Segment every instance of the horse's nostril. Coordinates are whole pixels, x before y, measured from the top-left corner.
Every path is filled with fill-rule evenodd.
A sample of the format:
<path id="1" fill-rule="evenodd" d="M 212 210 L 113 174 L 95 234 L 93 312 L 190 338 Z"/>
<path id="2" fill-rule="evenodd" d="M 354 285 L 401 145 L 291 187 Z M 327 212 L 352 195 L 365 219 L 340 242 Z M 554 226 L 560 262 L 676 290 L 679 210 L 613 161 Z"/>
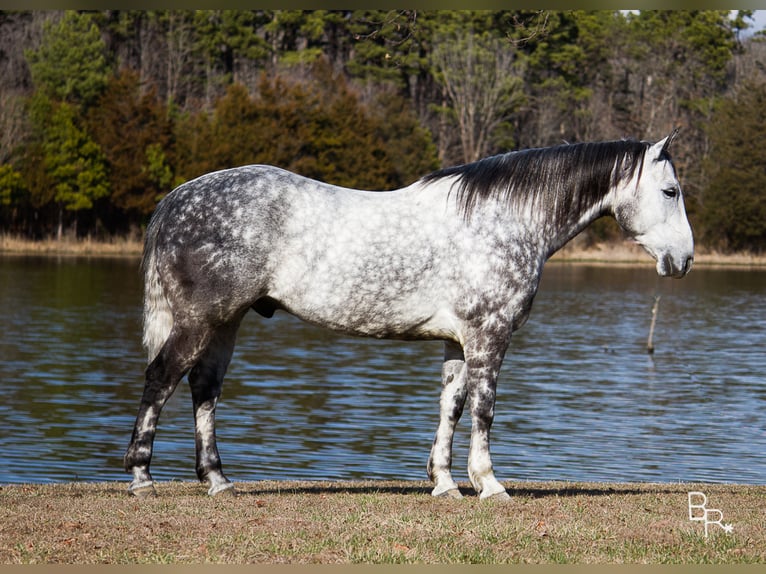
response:
<path id="1" fill-rule="evenodd" d="M 691 269 L 694 260 L 693 256 L 689 256 L 686 260 L 684 267 L 684 274 L 688 273 Z"/>

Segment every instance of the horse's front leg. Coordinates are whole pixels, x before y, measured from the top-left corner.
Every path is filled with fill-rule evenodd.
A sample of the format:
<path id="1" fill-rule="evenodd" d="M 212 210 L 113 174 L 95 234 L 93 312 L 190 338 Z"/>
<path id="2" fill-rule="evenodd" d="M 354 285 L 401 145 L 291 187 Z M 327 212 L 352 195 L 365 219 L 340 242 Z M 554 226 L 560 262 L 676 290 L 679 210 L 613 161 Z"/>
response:
<path id="1" fill-rule="evenodd" d="M 506 334 L 501 330 L 498 336 L 480 337 L 465 349 L 466 362 L 467 398 L 472 420 L 470 447 L 468 461 L 468 472 L 471 483 L 479 494 L 481 499 L 506 499 L 510 498 L 505 489 L 495 477 L 490 455 L 490 429 L 493 422 L 497 380 L 506 350 L 510 341 L 510 328 Z"/>
<path id="2" fill-rule="evenodd" d="M 462 497 L 456 484 L 451 475 L 452 451 L 454 432 L 463 410 L 466 398 L 466 391 L 465 364 L 462 348 L 456 343 L 446 342 L 445 346 L 444 361 L 442 369 L 442 389 L 440 403 L 440 418 L 428 462 L 428 476 L 436 484 L 431 495 L 458 498 Z"/>
<path id="3" fill-rule="evenodd" d="M 221 493 L 234 493 L 234 486 L 223 473 L 221 461 L 216 442 L 215 427 L 215 411 L 222 387 L 222 378 L 218 378 L 213 372 L 204 373 L 205 367 L 197 365 L 190 373 L 189 380 L 192 393 L 195 425 L 196 472 L 200 481 L 209 485 L 208 494 L 212 496 Z"/>

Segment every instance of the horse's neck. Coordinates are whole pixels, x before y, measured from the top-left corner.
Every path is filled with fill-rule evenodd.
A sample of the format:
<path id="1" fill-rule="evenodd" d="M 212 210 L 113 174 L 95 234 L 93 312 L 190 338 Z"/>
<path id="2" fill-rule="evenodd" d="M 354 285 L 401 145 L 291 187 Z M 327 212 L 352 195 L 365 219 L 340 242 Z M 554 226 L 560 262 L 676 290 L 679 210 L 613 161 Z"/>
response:
<path id="1" fill-rule="evenodd" d="M 549 256 L 560 249 L 590 225 L 596 220 L 608 212 L 608 207 L 604 205 L 598 204 L 592 206 L 583 213 L 579 214 L 579 217 L 573 218 L 567 222 L 559 225 L 557 231 L 550 239 L 550 245 Z"/>
<path id="2" fill-rule="evenodd" d="M 500 227 L 512 230 L 509 241 L 523 240 L 528 246 L 538 252 L 542 258 L 546 259 L 565 245 L 597 219 L 610 212 L 611 193 L 601 201 L 584 208 L 581 213 L 569 213 L 566 219 L 561 220 L 551 211 L 529 208 L 525 208 L 518 210 L 510 210 L 501 204 L 494 204 L 493 209 Z"/>

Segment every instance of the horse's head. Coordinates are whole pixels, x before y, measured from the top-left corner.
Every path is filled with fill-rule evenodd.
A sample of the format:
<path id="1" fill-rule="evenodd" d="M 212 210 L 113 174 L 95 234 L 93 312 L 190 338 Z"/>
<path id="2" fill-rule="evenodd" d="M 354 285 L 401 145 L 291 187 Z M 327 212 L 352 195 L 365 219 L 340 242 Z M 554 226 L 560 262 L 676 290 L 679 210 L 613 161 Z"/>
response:
<path id="1" fill-rule="evenodd" d="M 692 268 L 694 248 L 692 231 L 686 213 L 680 185 L 668 149 L 678 130 L 672 134 L 655 144 L 647 146 L 641 167 L 635 171 L 634 178 L 619 189 L 614 211 L 617 221 L 657 262 L 656 268 L 659 276 L 683 277 Z"/>

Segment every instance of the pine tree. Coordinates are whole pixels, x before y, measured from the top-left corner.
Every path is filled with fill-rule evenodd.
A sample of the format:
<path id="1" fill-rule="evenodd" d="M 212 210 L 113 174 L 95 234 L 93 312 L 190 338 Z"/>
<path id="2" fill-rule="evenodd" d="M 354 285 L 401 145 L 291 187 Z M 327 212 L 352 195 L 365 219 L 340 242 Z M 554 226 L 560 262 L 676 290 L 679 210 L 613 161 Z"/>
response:
<path id="1" fill-rule="evenodd" d="M 106 86 L 109 70 L 106 55 L 106 48 L 97 25 L 93 21 L 89 14 L 67 11 L 59 24 L 46 23 L 41 46 L 36 50 L 25 51 L 33 80 L 38 92 L 53 100 L 62 101 L 84 107 L 93 103 Z"/>
<path id="2" fill-rule="evenodd" d="M 21 194 L 24 189 L 24 180 L 22 175 L 9 164 L 0 165 L 0 206 L 10 206 L 16 198 Z"/>
<path id="3" fill-rule="evenodd" d="M 93 207 L 94 201 L 108 195 L 109 187 L 105 162 L 99 146 L 90 138 L 88 134 L 76 125 L 74 109 L 69 104 L 63 103 L 56 106 L 52 112 L 43 147 L 46 171 L 54 189 L 53 199 L 59 207 L 59 215 L 57 235 L 60 240 L 63 234 L 64 210 L 75 212 Z M 77 222 L 75 218 L 74 225 L 75 235 Z"/>
<path id="4" fill-rule="evenodd" d="M 720 101 L 708 129 L 712 147 L 707 164 L 709 179 L 703 197 L 701 218 L 703 226 L 703 236 L 706 244 L 728 250 L 747 250 L 760 253 L 766 250 L 766 161 L 763 154 L 762 142 L 766 142 L 766 82 L 751 81 L 742 85 L 734 96 Z"/>

